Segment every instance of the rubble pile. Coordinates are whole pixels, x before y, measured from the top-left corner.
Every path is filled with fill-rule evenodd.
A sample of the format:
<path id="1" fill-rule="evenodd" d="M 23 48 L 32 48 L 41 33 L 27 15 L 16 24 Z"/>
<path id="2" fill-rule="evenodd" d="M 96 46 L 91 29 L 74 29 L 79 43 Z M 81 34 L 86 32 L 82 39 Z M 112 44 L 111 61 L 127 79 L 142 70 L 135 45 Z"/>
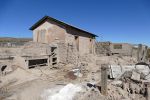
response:
<path id="1" fill-rule="evenodd" d="M 115 80 L 111 83 L 109 84 L 112 85 L 117 89 L 116 91 L 118 92 L 121 97 L 121 98 L 117 100 L 122 100 L 124 98 L 128 98 L 130 100 L 137 100 L 135 99 L 142 100 L 146 100 L 147 92 L 147 87 L 146 82 L 147 82 L 149 81 L 145 81 L 142 73 L 141 73 L 137 70 L 133 70 L 131 71 L 127 71 L 118 79 L 120 80 Z M 111 90 L 112 90 L 112 86 L 111 88 L 108 89 Z M 110 92 L 109 94 L 111 94 Z"/>

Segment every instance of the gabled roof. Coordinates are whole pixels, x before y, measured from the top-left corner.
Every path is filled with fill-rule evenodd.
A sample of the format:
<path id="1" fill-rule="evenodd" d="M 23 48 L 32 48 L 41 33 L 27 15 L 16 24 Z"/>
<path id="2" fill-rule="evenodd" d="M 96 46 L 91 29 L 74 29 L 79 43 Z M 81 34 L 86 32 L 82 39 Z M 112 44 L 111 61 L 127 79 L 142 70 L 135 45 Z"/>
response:
<path id="1" fill-rule="evenodd" d="M 65 26 L 70 27 L 77 30 L 85 33 L 90 35 L 94 37 L 98 37 L 98 36 L 94 34 L 89 32 L 76 27 L 63 22 L 56 19 L 48 16 L 45 16 L 41 19 L 30 28 L 30 30 L 33 30 L 46 21 L 49 21 L 47 20 L 52 21 L 53 21 L 60 24 Z"/>

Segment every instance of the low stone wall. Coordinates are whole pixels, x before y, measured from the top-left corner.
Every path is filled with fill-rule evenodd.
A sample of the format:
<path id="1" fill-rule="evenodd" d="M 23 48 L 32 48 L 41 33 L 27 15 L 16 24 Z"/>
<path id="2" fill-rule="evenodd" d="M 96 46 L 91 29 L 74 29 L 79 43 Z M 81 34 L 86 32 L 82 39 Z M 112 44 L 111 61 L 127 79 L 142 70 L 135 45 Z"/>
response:
<path id="1" fill-rule="evenodd" d="M 26 42 L 0 42 L 0 47 L 6 47 L 4 48 L 9 47 L 10 48 L 19 47 L 23 46 Z"/>
<path id="2" fill-rule="evenodd" d="M 21 48 L 17 47 L 19 48 L 12 48 L 4 47 L 6 48 L 2 47 L 4 48 L 0 48 L 0 55 L 3 56 L 3 55 L 6 56 L 11 56 L 20 55 L 21 51 Z"/>

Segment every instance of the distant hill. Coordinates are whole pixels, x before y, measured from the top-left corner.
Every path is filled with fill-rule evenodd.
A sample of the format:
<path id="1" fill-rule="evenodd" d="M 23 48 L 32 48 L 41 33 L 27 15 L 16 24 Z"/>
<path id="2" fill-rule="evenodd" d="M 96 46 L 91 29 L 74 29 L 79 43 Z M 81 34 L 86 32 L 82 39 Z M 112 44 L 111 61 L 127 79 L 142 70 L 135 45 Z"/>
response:
<path id="1" fill-rule="evenodd" d="M 7 37 L 0 37 L 0 42 L 27 42 L 32 41 L 32 38 L 19 38 Z"/>

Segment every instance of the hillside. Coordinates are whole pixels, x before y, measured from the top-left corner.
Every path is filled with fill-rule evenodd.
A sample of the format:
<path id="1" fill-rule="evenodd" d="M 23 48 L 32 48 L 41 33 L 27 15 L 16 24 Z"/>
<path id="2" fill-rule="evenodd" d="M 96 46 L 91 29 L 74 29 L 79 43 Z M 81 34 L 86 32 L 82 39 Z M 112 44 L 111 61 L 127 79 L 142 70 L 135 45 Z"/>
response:
<path id="1" fill-rule="evenodd" d="M 32 41 L 32 38 L 19 38 L 7 37 L 0 37 L 0 42 L 25 42 Z"/>

